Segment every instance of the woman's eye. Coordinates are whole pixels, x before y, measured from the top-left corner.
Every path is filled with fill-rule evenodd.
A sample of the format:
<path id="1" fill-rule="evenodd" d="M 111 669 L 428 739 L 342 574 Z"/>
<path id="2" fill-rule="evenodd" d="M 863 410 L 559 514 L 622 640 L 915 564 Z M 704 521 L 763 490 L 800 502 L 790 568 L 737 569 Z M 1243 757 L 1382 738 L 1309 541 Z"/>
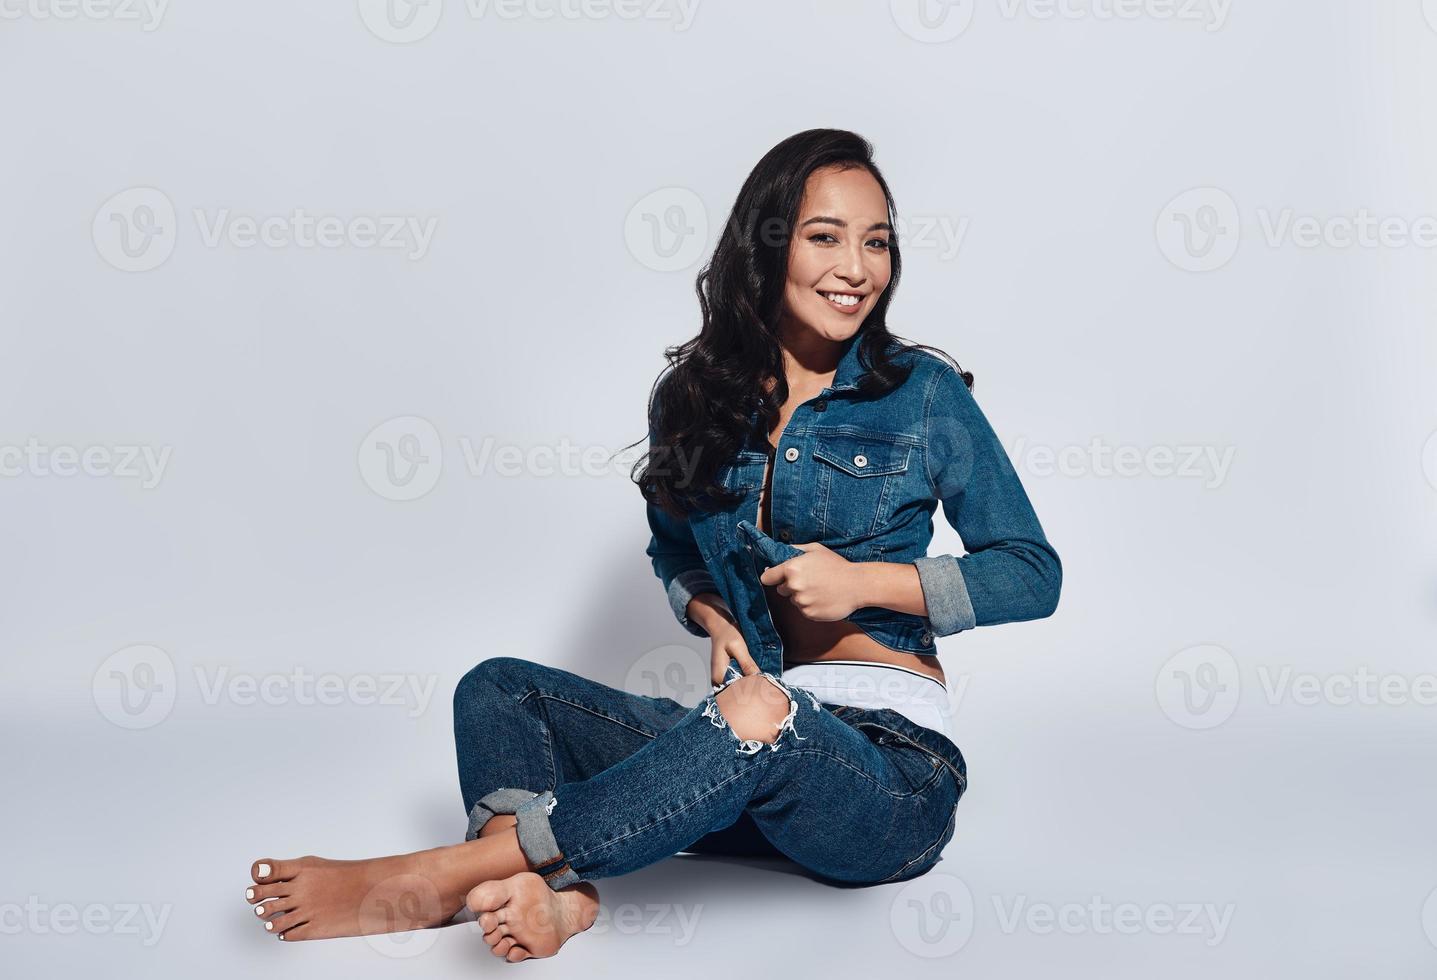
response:
<path id="1" fill-rule="evenodd" d="M 822 239 L 826 239 L 832 241 L 836 240 L 832 234 L 828 233 L 816 233 L 810 237 L 810 241 L 818 241 Z"/>
<path id="2" fill-rule="evenodd" d="M 888 241 L 883 239 L 872 239 L 869 244 L 871 245 L 875 245 L 884 250 L 888 250 L 890 246 Z"/>

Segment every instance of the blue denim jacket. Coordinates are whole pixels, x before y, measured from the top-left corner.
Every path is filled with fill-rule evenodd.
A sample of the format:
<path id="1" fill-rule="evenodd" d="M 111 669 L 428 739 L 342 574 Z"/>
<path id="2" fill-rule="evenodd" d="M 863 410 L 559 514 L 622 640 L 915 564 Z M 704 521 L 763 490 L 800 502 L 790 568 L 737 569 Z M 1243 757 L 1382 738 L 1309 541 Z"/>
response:
<path id="1" fill-rule="evenodd" d="M 782 647 L 759 576 L 764 569 L 803 552 L 792 543 L 820 542 L 849 561 L 907 562 L 916 565 L 928 615 L 918 616 L 881 607 L 861 607 L 846 618 L 879 642 L 902 653 L 937 654 L 935 638 L 980 626 L 1043 618 L 1056 610 L 1061 586 L 1061 562 L 1047 539 L 1005 450 L 958 373 L 945 361 L 925 351 L 894 346 L 899 358 L 913 358 L 915 368 L 904 383 L 879 399 L 860 396 L 855 382 L 862 372 L 856 335 L 848 340 L 831 385 L 796 408 L 781 435 L 774 458 L 771 494 L 773 538 L 757 529 L 758 505 L 768 458 L 756 411 L 750 415 L 751 442 L 719 470 L 724 486 L 745 494 L 737 507 L 694 513 L 680 521 L 649 503 L 650 542 L 646 551 L 679 622 L 694 636 L 709 635 L 685 614 L 691 597 L 713 591 L 725 599 L 759 668 L 776 674 L 782 670 Z M 926 556 L 933 531 L 932 515 L 940 504 L 968 553 Z"/>

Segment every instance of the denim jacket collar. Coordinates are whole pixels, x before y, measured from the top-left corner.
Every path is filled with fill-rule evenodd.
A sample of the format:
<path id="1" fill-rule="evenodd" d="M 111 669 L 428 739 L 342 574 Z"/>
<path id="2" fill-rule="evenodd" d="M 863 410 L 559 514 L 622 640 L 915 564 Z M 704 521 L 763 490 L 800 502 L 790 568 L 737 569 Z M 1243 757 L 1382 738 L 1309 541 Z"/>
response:
<path id="1" fill-rule="evenodd" d="M 859 360 L 860 339 L 864 332 L 860 330 L 843 342 L 844 349 L 836 368 L 833 380 L 820 394 L 825 396 L 833 392 L 858 390 L 856 382 L 865 372 Z M 749 413 L 748 421 L 750 428 L 756 423 L 758 416 L 757 409 Z"/>

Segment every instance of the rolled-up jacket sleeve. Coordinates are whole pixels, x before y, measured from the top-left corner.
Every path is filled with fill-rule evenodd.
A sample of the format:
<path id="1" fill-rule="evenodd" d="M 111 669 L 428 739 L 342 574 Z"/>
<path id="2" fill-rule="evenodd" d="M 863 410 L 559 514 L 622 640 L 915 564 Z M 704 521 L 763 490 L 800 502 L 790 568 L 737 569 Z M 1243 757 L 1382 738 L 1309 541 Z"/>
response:
<path id="1" fill-rule="evenodd" d="M 1036 619 L 1052 615 L 1058 605 L 1062 575 L 1060 558 L 1047 539 L 1009 457 L 959 374 L 946 364 L 932 379 L 925 401 L 926 466 L 934 497 L 940 501 L 945 518 L 959 535 L 968 554 L 923 557 L 915 560 L 932 630 L 938 637 L 981 626 Z"/>
<path id="2" fill-rule="evenodd" d="M 708 570 L 687 520 L 670 514 L 653 504 L 646 502 L 647 519 L 651 532 L 651 538 L 646 550 L 656 575 L 662 583 L 675 618 L 685 630 L 696 636 L 707 637 L 707 632 L 687 616 L 687 604 L 696 594 L 719 591 Z M 651 423 L 648 435 L 651 465 L 664 466 L 666 461 L 654 451 L 656 447 L 655 424 Z"/>
<path id="3" fill-rule="evenodd" d="M 676 518 L 650 503 L 646 507 L 652 535 L 646 553 L 650 556 L 655 573 L 663 584 L 671 607 L 678 622 L 691 634 L 703 637 L 710 635 L 701 627 L 687 616 L 687 604 L 694 596 L 704 592 L 719 592 L 698 549 L 688 522 Z"/>

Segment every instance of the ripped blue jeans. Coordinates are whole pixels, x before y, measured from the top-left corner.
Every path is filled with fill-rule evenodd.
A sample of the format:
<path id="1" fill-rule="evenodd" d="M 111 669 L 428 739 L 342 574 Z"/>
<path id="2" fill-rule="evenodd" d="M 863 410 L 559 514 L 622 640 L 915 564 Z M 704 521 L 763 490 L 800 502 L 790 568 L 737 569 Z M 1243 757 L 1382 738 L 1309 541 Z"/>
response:
<path id="1" fill-rule="evenodd" d="M 740 676 L 731 666 L 724 682 L 691 709 L 671 699 L 630 694 L 564 670 L 501 656 L 481 662 L 460 681 L 454 696 L 454 725 L 460 782 L 472 840 L 495 813 L 514 813 L 520 846 L 531 866 L 554 888 L 630 872 L 682 851 L 787 857 L 827 884 L 855 886 L 907 880 L 930 870 L 955 832 L 956 804 L 966 788 L 966 767 L 957 746 L 939 732 L 917 725 L 896 711 L 828 704 L 766 672 L 790 702 L 771 742 L 739 738 L 723 715 L 716 695 Z"/>

